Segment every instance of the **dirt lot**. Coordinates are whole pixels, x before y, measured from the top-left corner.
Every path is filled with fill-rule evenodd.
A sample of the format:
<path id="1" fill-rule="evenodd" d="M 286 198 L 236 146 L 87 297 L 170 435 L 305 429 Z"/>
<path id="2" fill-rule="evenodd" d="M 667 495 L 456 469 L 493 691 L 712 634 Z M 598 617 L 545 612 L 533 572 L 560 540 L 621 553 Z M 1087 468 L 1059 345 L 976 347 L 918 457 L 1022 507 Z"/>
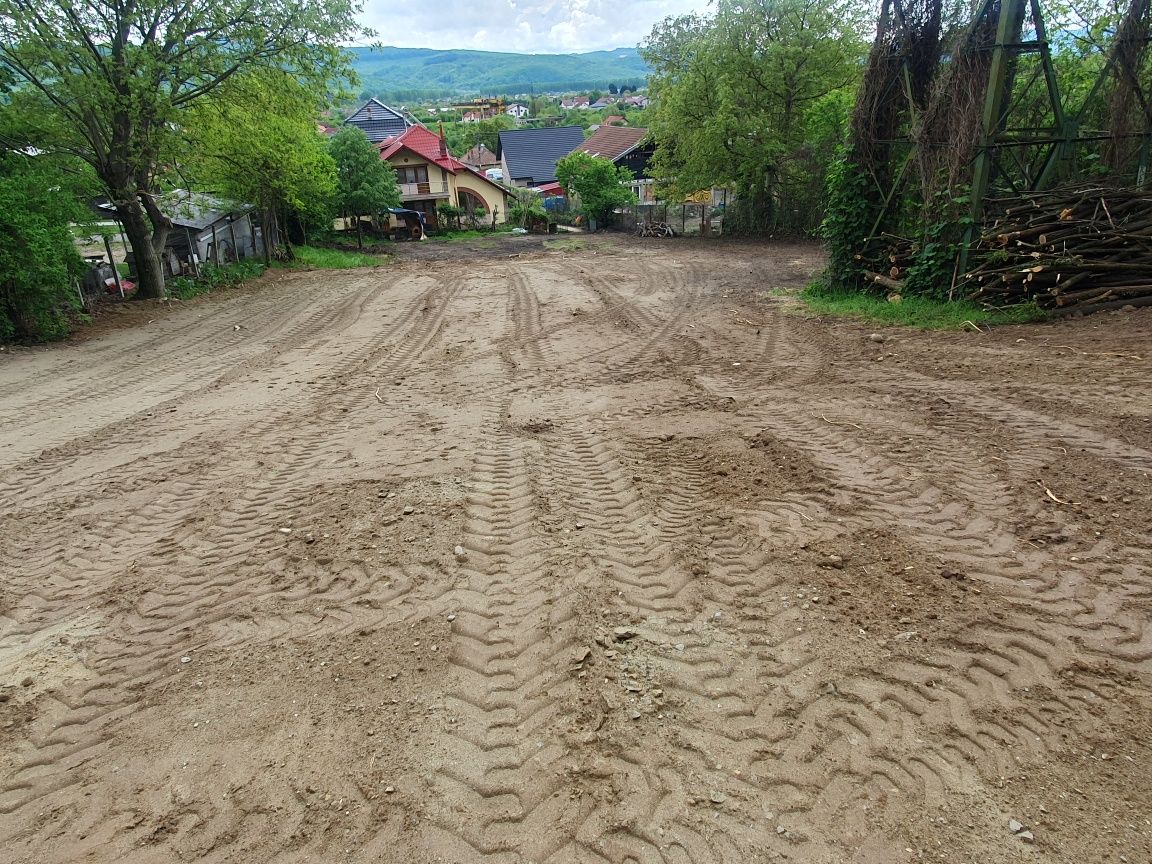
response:
<path id="1" fill-rule="evenodd" d="M 244 293 L 198 303 L 76 345 L 0 354 L 0 859 L 15 864 L 90 862 L 612 862 L 1149 862 L 1152 857 L 1152 396 L 1149 358 L 1152 312 L 1132 312 L 982 334 L 888 331 L 806 317 L 784 290 L 800 288 L 821 263 L 814 247 L 598 239 L 547 245 L 529 237 L 437 261 L 423 249 L 379 270 L 291 274 Z"/>

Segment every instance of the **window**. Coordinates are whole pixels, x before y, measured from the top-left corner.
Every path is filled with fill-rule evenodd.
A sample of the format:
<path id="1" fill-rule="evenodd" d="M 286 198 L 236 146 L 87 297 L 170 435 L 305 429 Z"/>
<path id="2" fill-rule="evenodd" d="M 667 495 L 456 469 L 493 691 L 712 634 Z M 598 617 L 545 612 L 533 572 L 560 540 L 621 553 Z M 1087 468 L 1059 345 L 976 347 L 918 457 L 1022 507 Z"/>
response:
<path id="1" fill-rule="evenodd" d="M 423 183 L 428 183 L 428 173 L 426 164 L 418 166 L 405 166 L 395 167 L 397 182 L 402 184 Z"/>

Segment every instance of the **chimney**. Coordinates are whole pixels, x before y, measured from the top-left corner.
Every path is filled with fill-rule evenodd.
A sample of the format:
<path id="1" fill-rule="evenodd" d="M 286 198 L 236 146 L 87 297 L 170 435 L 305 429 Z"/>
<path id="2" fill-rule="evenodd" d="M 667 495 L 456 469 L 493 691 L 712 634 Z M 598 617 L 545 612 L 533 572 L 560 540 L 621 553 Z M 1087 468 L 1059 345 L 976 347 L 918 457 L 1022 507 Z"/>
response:
<path id="1" fill-rule="evenodd" d="M 442 120 L 439 124 L 439 146 L 440 156 L 445 159 L 448 155 L 443 124 Z"/>

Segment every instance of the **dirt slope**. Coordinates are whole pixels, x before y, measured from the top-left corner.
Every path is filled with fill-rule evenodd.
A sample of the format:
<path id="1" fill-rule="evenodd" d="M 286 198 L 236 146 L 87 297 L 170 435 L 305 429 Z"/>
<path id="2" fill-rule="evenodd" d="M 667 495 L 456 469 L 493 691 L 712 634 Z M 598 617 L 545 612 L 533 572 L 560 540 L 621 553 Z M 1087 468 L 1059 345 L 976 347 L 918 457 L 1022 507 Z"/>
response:
<path id="1" fill-rule="evenodd" d="M 411 261 L 372 271 L 292 275 L 263 290 L 186 310 L 76 346 L 14 353 L 0 358 L 0 850 L 14 864 L 84 862 L 669 862 L 1142 862 L 1152 860 L 1152 416 L 1147 311 L 982 334 L 919 334 L 810 320 L 778 288 L 799 288 L 821 262 L 811 247 L 600 239 L 583 248 L 495 247 L 471 260 Z"/>

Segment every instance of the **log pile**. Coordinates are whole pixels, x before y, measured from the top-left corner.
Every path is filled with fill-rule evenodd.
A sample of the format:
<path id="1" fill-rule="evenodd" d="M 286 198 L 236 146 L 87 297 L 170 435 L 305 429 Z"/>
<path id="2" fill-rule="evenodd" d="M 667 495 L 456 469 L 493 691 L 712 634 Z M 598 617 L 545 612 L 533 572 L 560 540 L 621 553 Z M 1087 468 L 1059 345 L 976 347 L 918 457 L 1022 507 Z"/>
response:
<path id="1" fill-rule="evenodd" d="M 1152 297 L 1152 190 L 1082 188 L 1030 194 L 1008 200 L 989 202 L 984 230 L 972 254 L 973 268 L 958 279 L 958 294 L 967 294 L 986 306 L 1002 307 L 1032 301 L 1045 308 L 1080 308 Z"/>

